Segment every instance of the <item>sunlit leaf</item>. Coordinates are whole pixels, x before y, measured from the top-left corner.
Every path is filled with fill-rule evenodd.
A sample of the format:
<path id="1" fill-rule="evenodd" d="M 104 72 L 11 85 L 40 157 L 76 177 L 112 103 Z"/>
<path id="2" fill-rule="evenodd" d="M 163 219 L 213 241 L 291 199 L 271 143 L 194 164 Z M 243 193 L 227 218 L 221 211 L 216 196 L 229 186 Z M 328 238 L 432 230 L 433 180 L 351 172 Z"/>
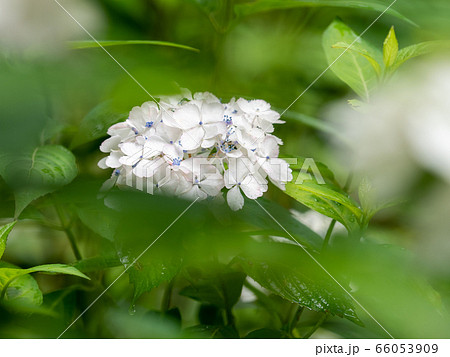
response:
<path id="1" fill-rule="evenodd" d="M 381 74 L 381 68 L 378 62 L 364 49 L 357 48 L 347 43 L 342 42 L 336 43 L 338 44 L 333 45 L 333 48 L 337 48 L 357 53 L 362 56 L 367 60 L 368 60 L 371 65 L 376 72 L 379 77 Z"/>
<path id="2" fill-rule="evenodd" d="M 386 68 L 388 68 L 392 66 L 396 61 L 398 53 L 399 47 L 394 28 L 392 26 L 384 42 L 383 47 L 383 60 Z"/>
<path id="3" fill-rule="evenodd" d="M 399 50 L 395 63 L 392 65 L 392 69 L 394 70 L 401 66 L 404 63 L 410 59 L 420 56 L 440 51 L 441 50 L 450 48 L 450 41 L 431 41 L 427 42 L 424 42 L 412 45 Z"/>
<path id="4" fill-rule="evenodd" d="M 303 172 L 294 172 L 294 179 L 286 185 L 286 193 L 304 205 L 318 212 L 334 219 L 342 223 L 349 231 L 353 232 L 358 231 L 362 213 L 358 206 L 347 194 L 336 187 L 328 183 L 319 183 L 316 179 L 312 179 L 311 174 Z"/>
<path id="5" fill-rule="evenodd" d="M 10 223 L 2 226 L 0 228 L 0 259 L 1 259 L 5 250 L 6 246 L 7 239 L 9 234 L 17 222 L 18 221 L 14 221 Z"/>
<path id="6" fill-rule="evenodd" d="M 35 279 L 30 274 L 26 274 L 18 277 L 13 280 L 5 291 L 3 298 L 3 302 L 9 306 L 14 308 L 18 308 L 36 306 L 40 306 L 43 301 L 43 296 Z M 10 278 L 10 275 L 2 273 L 3 269 L 21 270 L 14 265 L 3 262 L 0 262 L 0 293 L 1 293 L 5 285 Z"/>
<path id="7" fill-rule="evenodd" d="M 360 323 L 350 297 L 337 282 L 332 279 L 311 257 L 306 254 L 302 248 L 291 244 L 269 243 L 258 243 L 250 248 L 237 260 L 241 265 L 246 273 L 263 287 L 291 302 L 294 302 L 318 312 L 327 312 L 331 314 L 346 318 L 356 323 Z"/>
<path id="8" fill-rule="evenodd" d="M 199 50 L 195 48 L 189 46 L 163 41 L 134 40 L 130 40 L 126 41 L 73 41 L 68 43 L 72 49 L 81 49 L 94 48 L 105 47 L 118 46 L 141 45 L 147 45 L 158 46 L 171 47 L 183 49 L 196 52 L 199 52 Z"/>
<path id="9" fill-rule="evenodd" d="M 77 167 L 74 155 L 70 151 L 63 147 L 58 145 L 52 146 L 44 146 L 38 147 L 33 151 L 26 154 L 12 155 L 5 155 L 0 157 L 0 173 L 6 181 L 14 190 L 16 203 L 15 216 L 18 217 L 25 207 L 34 200 L 59 188 L 71 182 L 77 176 Z"/>
<path id="10" fill-rule="evenodd" d="M 326 57 L 331 69 L 336 75 L 359 95 L 364 99 L 368 99 L 371 91 L 378 84 L 377 73 L 372 64 L 368 61 L 366 56 L 372 58 L 377 62 L 381 62 L 382 55 L 380 51 L 373 47 L 362 39 L 340 20 L 335 20 L 325 31 L 323 35 L 322 42 Z M 339 43 L 348 43 L 354 50 L 337 48 L 332 47 Z M 357 51 L 367 54 L 364 57 L 354 51 Z"/>
<path id="11" fill-rule="evenodd" d="M 29 274 L 37 272 L 49 274 L 61 274 L 72 275 L 87 279 L 90 279 L 75 268 L 71 266 L 60 264 L 50 264 L 46 265 L 42 265 L 26 269 L 22 269 L 14 267 L 8 267 L 0 268 L 0 300 L 6 299 L 9 301 L 17 299 L 22 299 L 26 303 L 34 305 L 40 305 L 42 302 L 42 295 L 34 279 Z"/>

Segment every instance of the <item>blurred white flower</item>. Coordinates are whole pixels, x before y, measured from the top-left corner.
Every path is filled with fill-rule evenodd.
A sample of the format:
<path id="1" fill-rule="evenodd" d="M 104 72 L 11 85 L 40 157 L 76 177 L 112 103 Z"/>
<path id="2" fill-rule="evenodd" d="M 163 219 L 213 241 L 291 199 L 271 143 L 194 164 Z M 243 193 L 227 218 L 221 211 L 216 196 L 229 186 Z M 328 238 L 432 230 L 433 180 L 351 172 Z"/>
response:
<path id="1" fill-rule="evenodd" d="M 347 105 L 332 106 L 329 117 L 338 125 L 341 132 L 348 140 L 352 151 L 344 150 L 339 152 L 352 169 L 369 177 L 378 193 L 385 199 L 405 192 L 422 169 L 430 171 L 450 183 L 450 63 L 429 63 L 421 68 L 417 68 L 413 79 L 409 76 L 401 78 L 389 88 L 384 88 L 360 111 L 355 111 Z"/>
<path id="2" fill-rule="evenodd" d="M 317 212 L 312 210 L 307 210 L 309 211 L 302 212 L 292 209 L 291 213 L 293 217 L 316 233 L 323 237 L 326 233 L 331 223 L 332 219 Z M 340 223 L 336 222 L 333 232 L 333 234 L 338 233 L 342 233 L 346 231 L 345 227 Z"/>
<path id="3" fill-rule="evenodd" d="M 85 33 L 74 20 L 70 18 L 58 4 L 53 0 L 0 0 L 0 44 L 14 50 L 47 50 L 63 48 L 64 44 L 63 41 L 79 39 L 81 36 L 86 37 Z M 101 14 L 98 8 L 93 2 L 85 0 L 59 0 L 62 6 L 66 8 L 69 13 L 92 33 L 101 28 L 103 21 Z"/>
<path id="4" fill-rule="evenodd" d="M 225 171 L 224 177 L 225 181 L 225 187 L 229 190 L 227 196 L 227 201 L 230 207 L 234 210 L 238 210 L 242 208 L 244 204 L 244 199 L 241 193 L 241 189 L 247 197 L 251 199 L 255 199 L 262 196 L 267 190 L 267 182 L 259 173 L 257 169 L 248 158 L 234 158 L 229 160 L 230 164 L 229 169 Z"/>
<path id="5" fill-rule="evenodd" d="M 261 197 L 268 187 L 267 178 L 283 190 L 286 183 L 292 180 L 292 171 L 284 160 L 278 158 L 281 140 L 273 135 L 273 124 L 281 123 L 279 114 L 270 109 L 270 105 L 262 100 L 248 101 L 243 99 L 233 100 L 223 105 L 218 98 L 207 92 L 193 94 L 185 92 L 180 96 L 161 97 L 159 104 L 149 102 L 132 109 L 128 119 L 124 122 L 113 125 L 107 132 L 111 137 L 102 143 L 100 150 L 110 155 L 99 161 L 99 168 L 114 168 L 112 177 L 104 186 L 109 188 L 115 183 L 145 189 L 150 193 L 156 192 L 174 195 L 189 199 L 203 199 L 220 196 L 224 187 L 228 188 L 227 200 L 233 211 L 242 208 L 244 204 L 243 194 L 252 200 Z"/>

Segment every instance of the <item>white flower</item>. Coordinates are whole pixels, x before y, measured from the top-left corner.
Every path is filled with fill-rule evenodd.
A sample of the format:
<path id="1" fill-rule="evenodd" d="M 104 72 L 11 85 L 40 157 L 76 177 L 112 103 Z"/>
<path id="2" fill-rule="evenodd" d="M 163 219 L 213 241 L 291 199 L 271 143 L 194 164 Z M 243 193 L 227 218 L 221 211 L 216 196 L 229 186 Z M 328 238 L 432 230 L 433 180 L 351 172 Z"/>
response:
<path id="1" fill-rule="evenodd" d="M 181 164 L 181 170 L 186 174 L 187 180 L 192 186 L 183 195 L 183 197 L 193 199 L 200 197 L 201 199 L 205 199 L 209 196 L 213 197 L 219 195 L 224 185 L 224 178 L 216 166 L 209 164 L 207 159 L 198 159 L 191 158 L 184 160 Z"/>
<path id="2" fill-rule="evenodd" d="M 127 121 L 133 131 L 137 135 L 149 135 L 153 134 L 155 130 L 155 126 L 159 123 L 160 119 L 159 110 L 157 104 L 153 102 L 145 102 L 142 106 L 138 107 L 134 107 L 130 113 L 129 118 Z"/>
<path id="3" fill-rule="evenodd" d="M 160 98 L 159 104 L 148 102 L 132 109 L 128 119 L 124 122 L 113 125 L 107 132 L 111 136 L 102 143 L 100 149 L 110 155 L 99 161 L 99 168 L 114 168 L 111 179 L 105 183 L 104 188 L 111 188 L 114 184 L 130 186 L 153 193 L 173 195 L 188 199 L 222 198 L 222 192 L 224 188 L 228 189 L 227 200 L 230 207 L 234 210 L 242 208 L 244 201 L 242 192 L 250 199 L 261 197 L 268 188 L 267 177 L 282 190 L 292 176 L 289 166 L 284 160 L 278 158 L 280 139 L 269 133 L 273 132 L 273 124 L 281 123 L 279 114 L 270 109 L 270 105 L 262 100 L 248 101 L 243 99 L 233 100 L 223 105 L 216 96 L 207 92 L 193 94 L 185 90 L 181 95 Z"/>
<path id="4" fill-rule="evenodd" d="M 240 158 L 231 160 L 229 169 L 225 173 L 224 177 L 225 183 L 225 187 L 230 190 L 227 195 L 227 201 L 231 209 L 238 210 L 242 208 L 244 204 L 244 199 L 241 193 L 241 189 L 247 197 L 251 199 L 255 199 L 262 196 L 267 190 L 267 181 L 262 177 L 252 170 L 253 166 L 250 160 L 245 158 Z"/>
<path id="5" fill-rule="evenodd" d="M 189 103 L 183 105 L 171 113 L 166 113 L 163 115 L 165 124 L 175 128 L 179 128 L 183 130 L 180 140 L 180 144 L 184 150 L 195 150 L 201 147 L 209 147 L 215 142 L 210 140 L 219 135 L 224 133 L 226 129 L 226 125 L 223 121 L 223 106 L 219 103 L 214 103 L 201 102 L 193 104 Z"/>
<path id="6" fill-rule="evenodd" d="M 279 148 L 277 138 L 272 135 L 267 135 L 260 144 L 258 149 L 254 155 L 256 161 L 274 184 L 283 190 L 285 189 L 285 184 L 293 179 L 292 171 L 289 167 L 288 163 L 282 159 L 278 158 L 279 152 Z"/>
<path id="7" fill-rule="evenodd" d="M 280 114 L 270 109 L 271 108 L 270 104 L 262 100 L 254 100 L 248 101 L 242 98 L 237 101 L 237 103 L 253 127 L 265 131 L 263 132 L 272 133 L 274 130 L 273 124 L 278 123 L 284 123 L 283 121 L 279 120 Z"/>

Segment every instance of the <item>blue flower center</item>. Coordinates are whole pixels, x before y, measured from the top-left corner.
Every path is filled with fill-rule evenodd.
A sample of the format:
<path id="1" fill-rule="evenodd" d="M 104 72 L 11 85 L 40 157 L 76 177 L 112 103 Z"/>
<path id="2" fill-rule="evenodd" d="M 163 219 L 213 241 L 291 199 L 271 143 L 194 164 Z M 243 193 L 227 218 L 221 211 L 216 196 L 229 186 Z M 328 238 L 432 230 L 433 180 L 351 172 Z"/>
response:
<path id="1" fill-rule="evenodd" d="M 145 127 L 150 128 L 153 126 L 154 122 L 152 121 L 148 121 L 147 123 L 146 121 Z"/>
<path id="2" fill-rule="evenodd" d="M 237 142 L 227 141 L 222 141 L 220 145 L 220 147 L 221 151 L 227 153 L 231 152 L 235 150 L 237 150 L 237 145 L 236 147 Z"/>
<path id="3" fill-rule="evenodd" d="M 226 114 L 224 114 L 224 118 L 222 119 L 227 123 L 225 124 L 229 125 L 233 124 L 232 118 L 233 117 Z"/>

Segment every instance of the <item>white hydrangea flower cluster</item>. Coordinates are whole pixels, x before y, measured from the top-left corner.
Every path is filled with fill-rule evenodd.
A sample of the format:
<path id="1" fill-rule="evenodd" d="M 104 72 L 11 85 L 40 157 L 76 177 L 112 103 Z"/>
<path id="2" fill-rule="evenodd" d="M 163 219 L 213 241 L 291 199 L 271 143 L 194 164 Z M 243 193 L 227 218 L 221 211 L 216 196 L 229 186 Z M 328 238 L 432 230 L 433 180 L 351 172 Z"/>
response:
<path id="1" fill-rule="evenodd" d="M 145 102 L 142 106 L 133 108 L 127 120 L 109 127 L 108 133 L 111 137 L 103 142 L 100 150 L 110 154 L 99 162 L 99 167 L 105 169 L 113 167 L 114 171 L 109 183 L 144 188 L 143 179 L 148 193 L 159 192 L 189 199 L 202 199 L 221 196 L 224 186 L 227 190 L 227 202 L 233 210 L 241 209 L 244 204 L 243 192 L 250 199 L 261 197 L 268 188 L 268 179 L 284 191 L 286 183 L 292 180 L 292 172 L 287 162 L 279 158 L 279 145 L 283 144 L 279 138 L 273 135 L 274 124 L 283 123 L 278 112 L 271 110 L 271 105 L 262 100 L 233 99 L 228 103 L 224 104 L 210 92 L 192 94 L 188 93 L 179 96 L 161 97 L 159 104 L 152 102 Z"/>

